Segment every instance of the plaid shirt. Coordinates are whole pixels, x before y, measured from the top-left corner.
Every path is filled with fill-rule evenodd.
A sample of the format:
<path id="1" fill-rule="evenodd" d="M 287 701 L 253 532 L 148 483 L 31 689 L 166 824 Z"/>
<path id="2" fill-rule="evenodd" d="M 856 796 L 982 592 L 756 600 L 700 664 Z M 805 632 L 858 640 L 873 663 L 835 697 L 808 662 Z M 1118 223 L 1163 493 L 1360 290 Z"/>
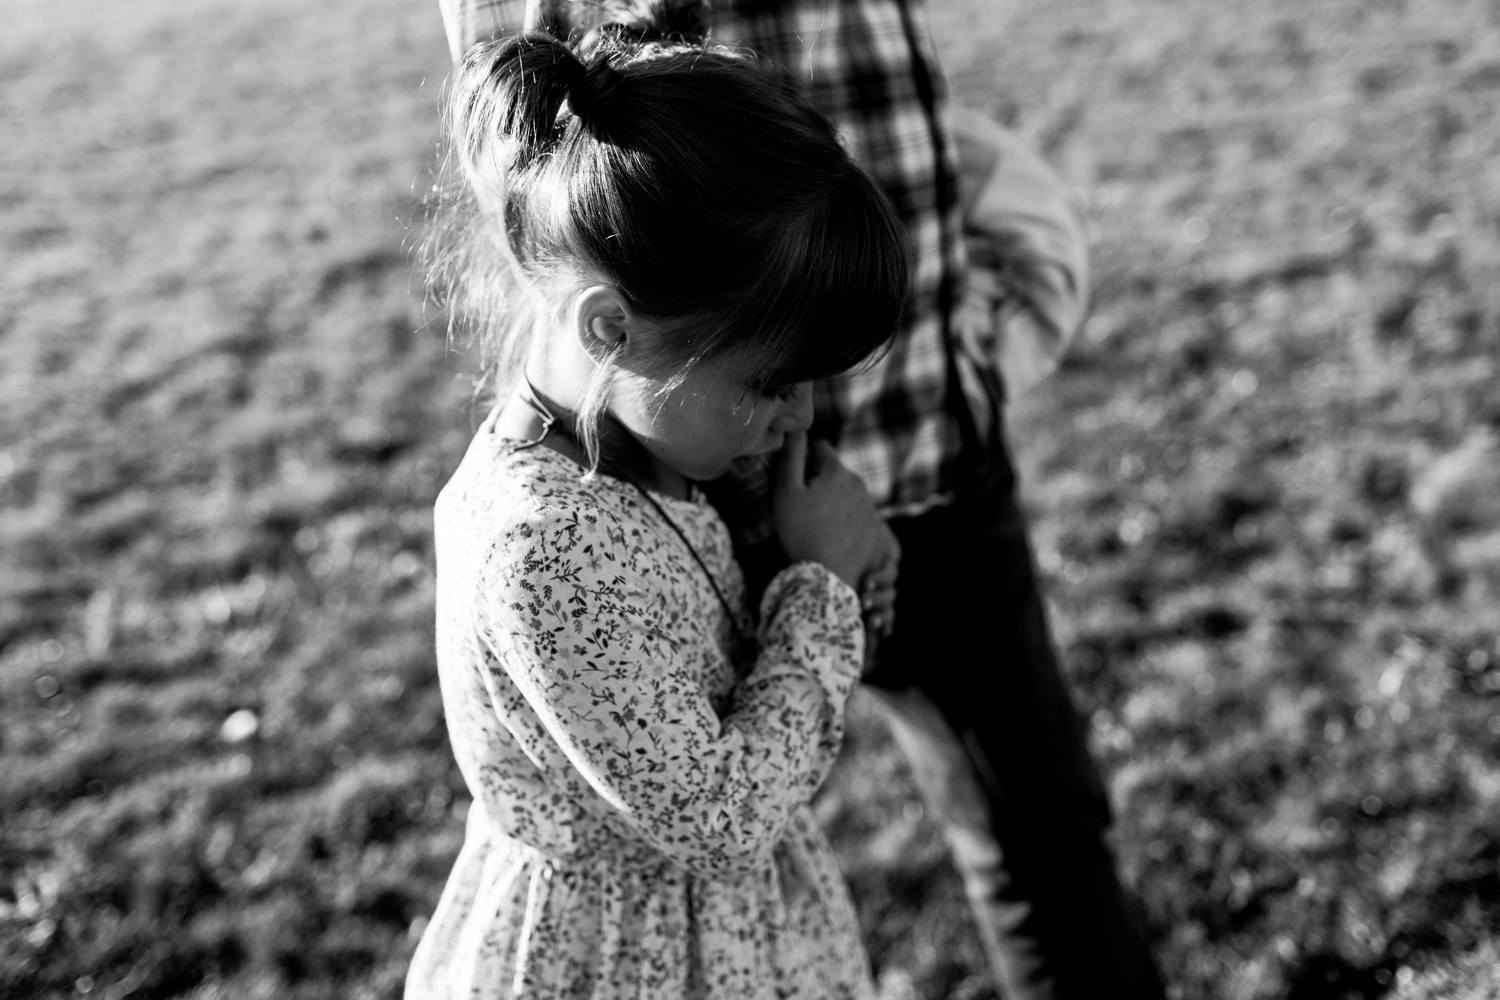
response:
<path id="1" fill-rule="evenodd" d="M 911 515 L 948 501 L 963 476 L 983 464 L 1002 400 L 995 366 L 963 349 L 954 324 L 966 267 L 955 150 L 945 91 L 925 19 L 925 0 L 715 0 L 711 9 L 712 43 L 745 46 L 806 82 L 811 102 L 836 125 L 847 148 L 890 197 L 911 240 L 914 287 L 894 348 L 877 364 L 816 386 L 816 433 L 836 441 L 844 462 L 863 479 L 887 515 Z M 564 0 L 439 0 L 455 60 L 471 43 L 538 23 L 545 4 Z M 743 522 L 746 509 L 735 505 L 741 542 L 753 544 L 770 531 Z"/>

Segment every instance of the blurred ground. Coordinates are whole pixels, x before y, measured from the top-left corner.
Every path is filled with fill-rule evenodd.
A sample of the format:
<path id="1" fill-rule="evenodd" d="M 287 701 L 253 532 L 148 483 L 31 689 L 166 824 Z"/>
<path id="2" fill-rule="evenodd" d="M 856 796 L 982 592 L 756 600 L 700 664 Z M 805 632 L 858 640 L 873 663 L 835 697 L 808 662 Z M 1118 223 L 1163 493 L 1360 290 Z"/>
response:
<path id="1" fill-rule="evenodd" d="M 14 0 L 0 42 L 0 790 L 0 996 L 395 997 L 409 953 L 458 845 L 464 793 L 448 752 L 431 660 L 430 504 L 472 426 L 466 366 L 423 307 L 407 259 L 435 136 L 434 101 L 447 56 L 436 11 L 424 3 L 246 4 Z M 1029 135 L 1089 197 L 1096 242 L 1096 312 L 1062 373 L 1015 406 L 1013 429 L 1062 644 L 1116 794 L 1120 857 L 1147 910 L 1164 968 L 1180 998 L 1495 997 L 1500 902 L 1500 284 L 1500 10 L 1486 0 L 1175 0 L 1063 0 L 1023 6 L 956 0 L 933 12 L 958 96 Z M 992 997 L 943 852 L 867 705 L 860 705 L 846 767 L 820 803 L 855 887 L 886 998 Z"/>

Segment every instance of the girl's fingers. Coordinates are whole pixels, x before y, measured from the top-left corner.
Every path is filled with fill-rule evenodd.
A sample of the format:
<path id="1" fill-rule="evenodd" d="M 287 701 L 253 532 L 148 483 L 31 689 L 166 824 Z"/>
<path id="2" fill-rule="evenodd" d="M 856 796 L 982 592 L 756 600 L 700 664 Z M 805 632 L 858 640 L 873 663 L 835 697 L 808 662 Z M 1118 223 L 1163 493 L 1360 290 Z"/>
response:
<path id="1" fill-rule="evenodd" d="M 894 583 L 863 584 L 860 591 L 861 608 L 867 612 L 872 609 L 894 607 L 897 589 Z"/>
<path id="2" fill-rule="evenodd" d="M 861 609 L 867 624 L 882 634 L 888 634 L 893 619 L 897 595 L 897 567 L 893 561 L 887 560 L 869 571 L 862 577 L 860 588 Z"/>
<path id="3" fill-rule="evenodd" d="M 893 587 L 899 576 L 899 564 L 893 559 L 887 558 L 866 572 L 861 581 L 862 589 L 877 589 L 885 587 Z"/>
<path id="4" fill-rule="evenodd" d="M 837 450 L 827 439 L 819 438 L 813 444 L 813 463 L 810 472 L 815 476 L 840 466 L 841 462 Z"/>
<path id="5" fill-rule="evenodd" d="M 861 594 L 861 609 L 866 617 L 873 615 L 888 615 L 895 610 L 897 591 L 893 588 L 884 590 L 869 591 Z"/>
<path id="6" fill-rule="evenodd" d="M 860 583 L 860 592 L 862 607 L 867 612 L 874 608 L 894 606 L 896 587 L 899 576 L 899 562 L 892 554 L 882 559 L 864 573 Z"/>
<path id="7" fill-rule="evenodd" d="M 782 448 L 778 455 L 776 475 L 776 488 L 783 491 L 800 489 L 805 487 L 807 476 L 808 442 L 805 430 L 788 433 Z"/>
<path id="8" fill-rule="evenodd" d="M 864 624 L 867 633 L 879 638 L 888 638 L 894 630 L 894 611 L 889 612 L 873 612 L 864 616 Z"/>

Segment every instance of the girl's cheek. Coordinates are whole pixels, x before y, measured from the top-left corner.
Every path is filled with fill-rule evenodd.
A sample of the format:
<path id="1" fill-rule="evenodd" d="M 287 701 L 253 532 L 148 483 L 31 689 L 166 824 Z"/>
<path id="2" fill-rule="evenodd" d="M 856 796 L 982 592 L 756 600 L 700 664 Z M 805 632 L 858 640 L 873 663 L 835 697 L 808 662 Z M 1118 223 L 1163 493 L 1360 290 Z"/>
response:
<path id="1" fill-rule="evenodd" d="M 747 425 L 754 421 L 757 401 L 753 393 L 747 391 L 740 394 L 736 400 L 731 404 L 729 411 L 730 416 Z"/>

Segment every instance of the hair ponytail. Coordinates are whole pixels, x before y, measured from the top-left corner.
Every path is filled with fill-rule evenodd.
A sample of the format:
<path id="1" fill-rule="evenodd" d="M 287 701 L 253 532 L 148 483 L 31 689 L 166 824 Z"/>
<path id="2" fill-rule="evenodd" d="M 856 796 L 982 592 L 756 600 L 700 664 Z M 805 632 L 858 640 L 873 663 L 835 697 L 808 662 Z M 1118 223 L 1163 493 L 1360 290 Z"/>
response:
<path id="1" fill-rule="evenodd" d="M 592 55 L 578 78 L 570 86 L 567 98 L 568 106 L 575 115 L 588 124 L 597 125 L 616 111 L 622 99 L 626 78 L 611 65 L 609 52 L 601 52 Z"/>
<path id="2" fill-rule="evenodd" d="M 559 115 L 565 105 L 577 118 L 593 122 L 610 114 L 619 102 L 625 79 L 611 64 L 615 46 L 583 49 L 581 56 L 567 44 L 545 32 L 531 31 L 506 39 L 495 47 L 476 46 L 467 53 L 457 81 L 458 92 L 452 106 L 459 110 L 452 125 L 461 136 L 471 164 L 478 160 L 497 137 L 505 141 L 510 167 L 524 166 L 550 150 L 559 138 Z"/>
<path id="3" fill-rule="evenodd" d="M 555 139 L 555 121 L 565 98 L 585 72 L 583 64 L 566 44 L 543 32 L 528 32 L 508 38 L 493 47 L 477 46 L 467 52 L 459 76 L 453 106 L 457 112 L 454 124 L 472 161 L 478 159 L 483 149 L 498 137 L 508 142 L 515 165 L 526 164 L 549 149 Z"/>

